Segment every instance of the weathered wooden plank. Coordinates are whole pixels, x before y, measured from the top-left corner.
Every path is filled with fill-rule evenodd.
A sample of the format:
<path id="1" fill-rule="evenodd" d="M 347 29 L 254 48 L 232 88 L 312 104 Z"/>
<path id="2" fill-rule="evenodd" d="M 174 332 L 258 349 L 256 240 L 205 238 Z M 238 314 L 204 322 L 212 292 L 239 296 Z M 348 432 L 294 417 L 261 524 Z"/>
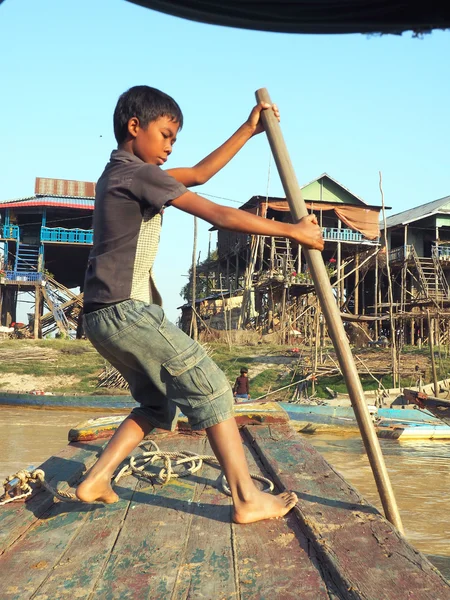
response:
<path id="1" fill-rule="evenodd" d="M 45 472 L 47 481 L 53 485 L 58 484 L 59 488 L 66 489 L 75 483 L 96 459 L 106 441 L 70 444 L 63 448 L 59 454 L 50 458 L 40 466 Z M 55 499 L 44 489 L 28 500 L 15 502 L 0 507 L 0 555 L 31 526 L 53 505 Z"/>
<path id="2" fill-rule="evenodd" d="M 291 513 L 282 519 L 275 519 L 244 525 L 233 525 L 237 554 L 235 559 L 238 573 L 240 596 L 241 600 L 261 600 L 266 597 L 275 600 L 329 600 L 330 596 L 318 568 L 313 549 L 309 552 L 307 540 L 301 531 L 295 515 Z M 267 477 L 267 473 L 262 471 L 252 452 L 246 446 L 246 454 L 251 472 L 262 474 Z"/>
<path id="3" fill-rule="evenodd" d="M 233 559 L 231 519 L 231 499 L 222 492 L 217 481 L 221 470 L 205 464 L 197 481 L 195 497 L 192 506 L 193 515 L 188 538 L 178 574 L 175 589 L 172 596 L 178 600 L 211 599 L 229 599 L 237 597 L 234 572 Z M 204 453 L 213 454 L 208 443 Z"/>
<path id="4" fill-rule="evenodd" d="M 22 538 L 14 543 L 2 556 L 0 562 L 1 598 L 7 600 L 24 600 L 32 597 L 36 590 L 51 571 L 56 562 L 60 559 L 71 539 L 82 526 L 89 510 L 81 514 L 79 507 L 74 504 L 60 505 L 60 512 L 40 521 L 37 526 L 28 531 Z"/>
<path id="5" fill-rule="evenodd" d="M 2 583 L 2 598 L 23 600 L 34 596 L 41 585 L 45 585 L 48 577 L 56 573 L 55 569 L 64 562 L 64 557 L 72 542 L 83 529 L 85 521 L 92 520 L 93 505 L 57 502 L 50 498 L 50 508 L 38 518 L 34 513 L 21 514 L 24 521 L 29 514 L 34 516 L 33 523 L 27 522 L 25 532 L 9 546 L 0 559 L 0 579 Z M 94 445 L 94 453 L 85 448 L 70 448 L 53 459 L 70 456 L 77 457 L 78 461 L 72 461 L 72 478 L 76 481 L 85 469 L 79 467 L 84 458 L 88 463 L 96 458 L 98 446 Z M 51 464 L 55 469 L 47 471 L 49 479 L 57 481 L 61 475 L 60 468 L 64 463 L 53 460 Z M 36 500 L 48 494 L 47 492 L 37 495 Z M 15 515 L 15 522 L 20 518 L 20 510 Z M 62 597 L 61 594 L 47 596 L 47 598 Z M 38 506 L 40 511 L 45 504 L 41 502 Z M 89 545 L 84 543 L 84 553 Z M 64 582 L 70 588 L 70 580 Z M 59 575 L 65 575 L 62 571 Z M 22 508 L 26 508 L 22 503 Z"/>
<path id="6" fill-rule="evenodd" d="M 76 533 L 62 556 L 55 564 L 33 597 L 33 600 L 43 600 L 73 598 L 88 598 L 105 566 L 125 520 L 137 482 L 136 478 L 127 478 L 114 488 L 119 494 L 120 499 L 118 503 L 107 505 L 93 505 L 81 527 Z"/>
<path id="7" fill-rule="evenodd" d="M 153 489 L 148 480 L 140 483 L 134 496 L 124 524 L 105 569 L 94 590 L 95 600 L 109 600 L 114 597 L 123 600 L 140 600 L 144 598 L 155 600 L 165 600 L 171 596 L 183 554 L 192 518 L 196 479 L 195 475 L 188 478 L 177 479 L 165 486 L 157 486 Z M 194 452 L 203 452 L 205 437 L 175 434 L 165 438 L 161 443 L 158 438 L 158 444 L 162 450 L 188 450 Z"/>
<path id="8" fill-rule="evenodd" d="M 415 550 L 377 510 L 363 499 L 357 491 L 350 485 L 308 444 L 289 427 L 285 426 L 246 427 L 245 431 L 265 466 L 280 487 L 295 490 L 300 499 L 295 510 L 303 529 L 314 546 L 324 568 L 328 571 L 346 600 L 412 600 L 450 600 L 450 585 L 421 553 Z"/>

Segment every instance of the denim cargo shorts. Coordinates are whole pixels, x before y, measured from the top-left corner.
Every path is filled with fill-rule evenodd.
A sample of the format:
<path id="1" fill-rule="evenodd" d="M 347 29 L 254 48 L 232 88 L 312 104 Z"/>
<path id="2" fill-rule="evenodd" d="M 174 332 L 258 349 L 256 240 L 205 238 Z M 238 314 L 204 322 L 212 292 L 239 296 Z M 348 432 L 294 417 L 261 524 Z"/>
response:
<path id="1" fill-rule="evenodd" d="M 84 325 L 86 335 L 98 352 L 118 370 L 128 382 L 132 396 L 140 405 L 131 412 L 143 416 L 155 427 L 172 430 L 176 427 L 179 409 L 187 418 L 193 430 L 200 430 L 215 425 L 232 417 L 234 400 L 230 385 L 225 375 L 207 354 L 201 346 L 173 324 L 166 320 L 163 309 L 157 305 L 135 300 L 128 300 L 84 315 Z"/>

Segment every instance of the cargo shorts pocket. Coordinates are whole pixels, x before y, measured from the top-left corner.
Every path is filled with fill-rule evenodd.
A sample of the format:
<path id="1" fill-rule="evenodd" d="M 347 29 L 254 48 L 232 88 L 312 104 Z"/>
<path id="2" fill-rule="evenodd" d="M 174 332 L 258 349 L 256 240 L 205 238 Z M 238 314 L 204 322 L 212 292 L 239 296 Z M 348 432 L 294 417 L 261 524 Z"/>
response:
<path id="1" fill-rule="evenodd" d="M 166 381 L 167 391 L 169 397 L 174 400 L 186 400 L 190 405 L 200 404 L 209 400 L 215 391 L 214 384 L 214 377 L 211 378 L 212 373 L 216 373 L 218 369 L 217 365 L 208 357 L 201 346 L 196 343 L 194 343 L 178 355 L 164 362 L 162 365 L 167 372 L 169 376 Z"/>

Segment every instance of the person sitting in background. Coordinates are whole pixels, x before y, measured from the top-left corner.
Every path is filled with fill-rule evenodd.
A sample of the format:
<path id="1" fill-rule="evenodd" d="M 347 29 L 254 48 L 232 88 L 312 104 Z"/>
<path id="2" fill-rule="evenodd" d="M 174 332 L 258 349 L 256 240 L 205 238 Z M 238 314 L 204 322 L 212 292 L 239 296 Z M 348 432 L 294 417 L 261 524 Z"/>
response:
<path id="1" fill-rule="evenodd" d="M 250 400 L 249 386 L 248 373 L 248 369 L 244 366 L 240 371 L 240 376 L 236 378 L 236 380 L 233 389 L 235 400 L 240 399 Z"/>

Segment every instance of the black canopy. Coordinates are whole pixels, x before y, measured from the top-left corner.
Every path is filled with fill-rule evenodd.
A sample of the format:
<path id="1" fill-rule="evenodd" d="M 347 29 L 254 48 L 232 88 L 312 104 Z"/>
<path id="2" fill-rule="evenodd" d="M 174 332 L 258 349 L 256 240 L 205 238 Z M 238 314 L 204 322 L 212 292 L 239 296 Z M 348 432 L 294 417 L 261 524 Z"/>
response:
<path id="1" fill-rule="evenodd" d="M 127 0 L 151 9 L 187 19 L 206 23 L 240 28 L 279 32 L 312 34 L 351 33 L 400 33 L 411 30 L 417 33 L 425 32 L 435 29 L 444 29 L 450 27 L 450 2 L 443 0 L 317 0 L 281 0 L 275 1 L 255 0 Z"/>

